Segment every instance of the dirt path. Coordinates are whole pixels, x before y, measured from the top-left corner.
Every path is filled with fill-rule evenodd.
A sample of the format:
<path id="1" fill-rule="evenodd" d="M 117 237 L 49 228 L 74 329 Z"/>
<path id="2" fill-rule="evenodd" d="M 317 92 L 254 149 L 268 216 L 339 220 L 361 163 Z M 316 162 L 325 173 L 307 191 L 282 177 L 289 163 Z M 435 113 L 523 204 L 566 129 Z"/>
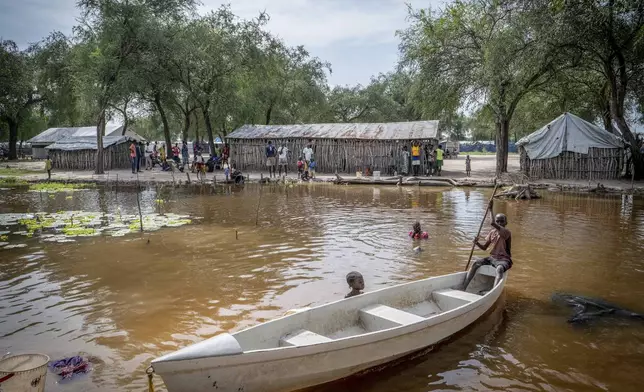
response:
<path id="1" fill-rule="evenodd" d="M 109 171 L 102 175 L 96 175 L 91 171 L 53 171 L 51 180 L 58 181 L 87 181 L 102 183 L 118 181 L 120 183 L 136 183 L 137 180 L 143 183 L 167 183 L 184 184 L 188 182 L 188 177 L 185 173 L 175 172 L 173 177 L 172 172 L 162 172 L 158 167 L 153 170 L 140 172 L 138 176 L 127 169 Z M 468 179 L 465 174 L 465 155 L 461 155 L 456 159 L 448 159 L 444 161 L 442 177 L 454 179 L 459 186 L 480 186 L 491 185 L 495 176 L 496 155 L 471 155 L 471 161 L 472 175 Z M 639 181 L 632 185 L 630 181 L 622 180 L 602 180 L 603 189 L 598 189 L 597 182 L 590 183 L 583 180 L 536 180 L 529 182 L 536 187 L 564 191 L 590 191 L 626 193 L 644 193 L 644 181 Z M 3 162 L 0 167 L 0 176 L 15 176 L 30 182 L 43 181 L 47 179 L 43 161 L 23 161 L 21 162 Z M 508 175 L 516 181 L 521 177 L 519 170 L 519 158 L 517 154 L 510 154 L 508 160 Z M 207 183 L 224 181 L 224 175 L 221 170 L 214 173 L 206 173 Z M 266 178 L 268 172 L 244 172 L 245 176 L 252 182 L 259 181 L 261 177 Z M 317 174 L 316 179 L 322 182 L 333 182 L 336 178 L 334 174 Z M 288 180 L 297 181 L 296 171 L 289 171 Z M 191 183 L 196 183 L 196 174 L 189 173 Z M 345 175 L 341 174 L 343 178 L 356 178 Z M 431 180 L 431 176 L 421 178 Z M 509 185 L 513 181 L 505 179 Z M 12 170 L 16 170 L 16 174 L 11 174 Z"/>

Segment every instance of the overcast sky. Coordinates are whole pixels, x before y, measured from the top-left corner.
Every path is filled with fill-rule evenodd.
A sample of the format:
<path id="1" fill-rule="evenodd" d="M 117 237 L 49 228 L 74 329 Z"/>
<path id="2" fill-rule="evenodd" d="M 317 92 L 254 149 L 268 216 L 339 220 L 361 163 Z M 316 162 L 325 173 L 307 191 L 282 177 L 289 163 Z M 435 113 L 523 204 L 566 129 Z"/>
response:
<path id="1" fill-rule="evenodd" d="M 230 3 L 235 14 L 244 18 L 256 17 L 264 9 L 271 17 L 268 29 L 285 40 L 291 46 L 304 45 L 311 54 L 331 63 L 333 72 L 328 81 L 334 85 L 368 83 L 372 75 L 392 70 L 398 59 L 398 39 L 395 35 L 396 30 L 403 29 L 408 25 L 406 4 L 410 4 L 415 8 L 440 6 L 445 0 L 232 0 L 228 1 L 202 0 L 201 13 L 217 8 L 223 3 Z M 70 34 L 79 13 L 75 6 L 77 0 L 0 0 L 0 38 L 14 40 L 22 47 L 42 39 L 55 29 Z"/>

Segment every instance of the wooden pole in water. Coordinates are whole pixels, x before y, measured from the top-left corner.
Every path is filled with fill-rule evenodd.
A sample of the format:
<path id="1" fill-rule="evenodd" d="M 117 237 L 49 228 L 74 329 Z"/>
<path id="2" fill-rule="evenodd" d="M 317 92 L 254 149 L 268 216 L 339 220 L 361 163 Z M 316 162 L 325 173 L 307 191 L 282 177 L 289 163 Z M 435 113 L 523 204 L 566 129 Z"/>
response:
<path id="1" fill-rule="evenodd" d="M 136 173 L 137 179 L 137 203 L 140 220 L 140 231 L 143 232 L 142 214 L 140 202 L 140 196 L 139 198 L 140 190 L 140 185 L 139 176 L 138 172 Z"/>
<path id="2" fill-rule="evenodd" d="M 236 240 L 238 240 L 238 230 L 235 230 Z"/>
<path id="3" fill-rule="evenodd" d="M 486 207 L 486 208 L 486 209 L 478 230 L 476 238 L 480 235 L 483 226 L 488 213 L 490 209 L 490 205 L 489 201 Z M 473 244 L 472 242 L 472 247 L 469 256 L 467 264 L 465 268 L 466 272 L 469 268 L 473 254 L 475 246 L 474 242 Z M 490 202 L 492 201 L 495 195 L 498 188 L 498 184 L 496 179 L 495 177 L 494 183 L 495 181 L 495 186 L 493 192 L 493 193 L 490 199 Z"/>
<path id="4" fill-rule="evenodd" d="M 259 211 L 261 203 L 262 190 L 262 186 L 260 183 L 259 199 L 256 212 L 256 226 L 258 225 L 259 213 Z"/>

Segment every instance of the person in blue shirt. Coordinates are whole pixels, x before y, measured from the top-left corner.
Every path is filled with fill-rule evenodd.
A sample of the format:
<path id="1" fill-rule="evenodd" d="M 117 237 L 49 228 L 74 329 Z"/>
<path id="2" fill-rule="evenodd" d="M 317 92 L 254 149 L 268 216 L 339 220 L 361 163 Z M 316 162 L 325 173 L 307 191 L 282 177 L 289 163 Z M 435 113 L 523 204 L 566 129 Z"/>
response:
<path id="1" fill-rule="evenodd" d="M 269 173 L 269 177 L 275 177 L 276 175 L 275 171 L 276 161 L 276 148 L 273 146 L 271 141 L 268 141 L 268 144 L 266 148 L 266 155 L 267 161 L 266 163 L 268 167 Z"/>
<path id="2" fill-rule="evenodd" d="M 315 159 L 312 158 L 309 164 L 309 174 L 311 178 L 315 178 L 315 173 L 317 164 L 316 163 Z"/>

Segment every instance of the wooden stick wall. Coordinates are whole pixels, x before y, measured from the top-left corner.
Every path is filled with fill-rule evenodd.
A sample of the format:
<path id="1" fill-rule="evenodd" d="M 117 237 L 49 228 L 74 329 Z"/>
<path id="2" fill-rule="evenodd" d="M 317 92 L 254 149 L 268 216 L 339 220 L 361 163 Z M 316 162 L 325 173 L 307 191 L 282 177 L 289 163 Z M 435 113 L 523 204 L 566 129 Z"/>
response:
<path id="1" fill-rule="evenodd" d="M 80 150 L 70 151 L 56 150 L 48 149 L 48 153 L 52 161 L 52 168 L 66 170 L 95 170 L 96 166 L 96 150 Z M 129 143 L 123 143 L 110 146 L 104 149 L 103 160 L 105 170 L 131 168 L 129 153 Z"/>
<path id="2" fill-rule="evenodd" d="M 356 140 L 334 139 L 314 139 L 312 143 L 318 172 L 327 173 L 333 173 L 337 171 L 341 173 L 354 173 L 362 170 L 368 165 L 375 171 L 381 171 L 383 175 L 392 174 L 400 169 L 402 147 L 406 146 L 411 154 L 411 143 L 417 140 Z M 231 149 L 231 160 L 240 170 L 253 170 L 261 171 L 266 170 L 266 160 L 265 149 L 269 140 L 273 142 L 277 150 L 282 146 L 286 146 L 290 152 L 287 165 L 294 171 L 299 157 L 304 158 L 302 151 L 309 143 L 309 139 L 303 138 L 292 138 L 294 139 L 227 139 Z M 432 146 L 437 146 L 437 140 L 419 140 L 423 146 L 428 143 Z M 423 164 L 423 172 L 425 171 L 424 148 L 421 152 L 421 160 Z"/>
<path id="3" fill-rule="evenodd" d="M 584 154 L 571 152 L 563 152 L 556 158 L 531 160 L 527 155 L 525 148 L 519 146 L 520 160 L 520 169 L 524 174 L 530 178 L 537 179 L 541 178 L 548 179 L 564 179 L 599 180 L 614 179 L 618 178 L 622 170 L 624 162 L 623 155 L 623 150 L 619 149 L 595 148 L 590 148 L 588 154 Z"/>

